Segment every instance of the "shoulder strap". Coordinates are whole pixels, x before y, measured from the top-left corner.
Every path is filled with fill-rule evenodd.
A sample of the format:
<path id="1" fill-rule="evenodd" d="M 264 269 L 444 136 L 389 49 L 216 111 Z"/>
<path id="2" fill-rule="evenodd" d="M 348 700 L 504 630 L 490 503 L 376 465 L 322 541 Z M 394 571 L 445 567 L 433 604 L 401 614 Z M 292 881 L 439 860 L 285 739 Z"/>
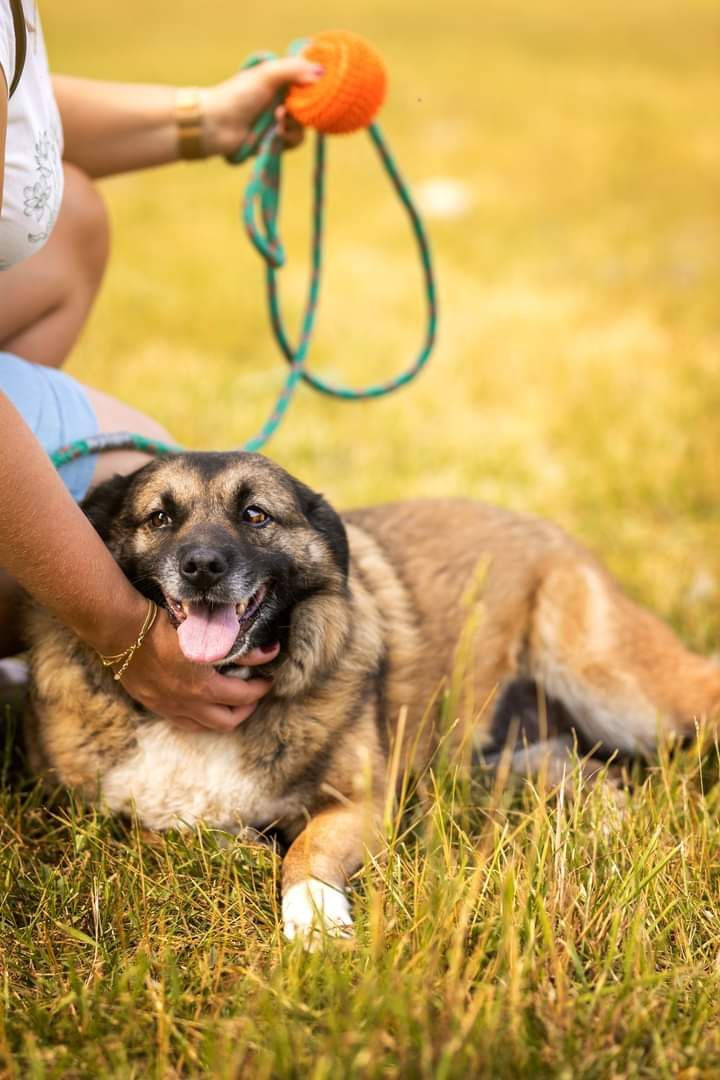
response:
<path id="1" fill-rule="evenodd" d="M 22 4 L 22 0 L 9 0 L 13 23 L 15 39 L 15 71 L 9 89 L 9 97 L 12 96 L 19 82 L 25 63 L 27 48 L 27 38 L 25 20 Z"/>

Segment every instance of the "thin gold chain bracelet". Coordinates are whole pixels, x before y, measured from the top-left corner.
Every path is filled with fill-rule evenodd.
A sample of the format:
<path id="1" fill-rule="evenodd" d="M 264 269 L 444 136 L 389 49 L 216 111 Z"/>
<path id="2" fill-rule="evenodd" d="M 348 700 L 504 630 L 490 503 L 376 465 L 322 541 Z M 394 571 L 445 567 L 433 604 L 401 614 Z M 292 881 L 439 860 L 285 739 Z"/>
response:
<path id="1" fill-rule="evenodd" d="M 107 655 L 97 653 L 104 668 L 114 668 L 116 664 L 121 664 L 120 668 L 113 672 L 113 679 L 118 682 L 131 662 L 135 653 L 139 649 L 154 623 L 158 612 L 158 607 L 152 600 L 148 600 L 148 609 L 141 629 L 134 643 L 125 650 L 117 654 Z"/>

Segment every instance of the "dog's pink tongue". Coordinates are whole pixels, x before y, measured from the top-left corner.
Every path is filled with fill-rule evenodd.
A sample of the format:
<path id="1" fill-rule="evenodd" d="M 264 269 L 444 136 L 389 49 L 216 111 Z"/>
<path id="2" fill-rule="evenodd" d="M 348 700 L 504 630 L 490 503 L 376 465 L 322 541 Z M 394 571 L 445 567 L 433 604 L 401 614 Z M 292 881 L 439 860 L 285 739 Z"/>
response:
<path id="1" fill-rule="evenodd" d="M 233 646 L 239 630 L 239 620 L 234 604 L 226 604 L 210 607 L 204 604 L 188 604 L 186 619 L 179 626 L 177 632 L 180 646 L 183 653 L 189 660 L 199 663 L 212 663 L 227 656 Z"/>

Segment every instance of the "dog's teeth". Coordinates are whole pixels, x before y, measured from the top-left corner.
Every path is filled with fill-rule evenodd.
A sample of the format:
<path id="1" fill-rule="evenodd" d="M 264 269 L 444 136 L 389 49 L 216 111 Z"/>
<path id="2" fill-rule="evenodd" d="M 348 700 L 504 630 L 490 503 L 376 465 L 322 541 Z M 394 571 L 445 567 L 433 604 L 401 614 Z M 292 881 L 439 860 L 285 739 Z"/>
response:
<path id="1" fill-rule="evenodd" d="M 166 593 L 166 598 L 169 609 L 176 618 L 182 621 L 187 617 L 187 605 L 182 601 L 169 596 Z"/>
<path id="2" fill-rule="evenodd" d="M 240 601 L 236 606 L 236 612 L 238 616 L 242 616 L 246 610 L 248 605 L 248 601 Z"/>

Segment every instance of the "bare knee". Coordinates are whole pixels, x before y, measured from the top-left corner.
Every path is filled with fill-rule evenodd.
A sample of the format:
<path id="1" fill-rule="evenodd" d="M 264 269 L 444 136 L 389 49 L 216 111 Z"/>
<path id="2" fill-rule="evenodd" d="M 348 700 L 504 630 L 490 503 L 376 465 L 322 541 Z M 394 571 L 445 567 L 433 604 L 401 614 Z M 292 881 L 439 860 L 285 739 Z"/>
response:
<path id="1" fill-rule="evenodd" d="M 0 348 L 40 365 L 59 366 L 63 363 L 82 329 L 101 282 L 109 254 L 109 232 L 108 217 L 102 197 L 88 178 L 78 169 L 65 165 L 65 188 L 62 205 L 54 230 L 44 248 L 3 274 L 3 304 L 0 313 Z"/>
<path id="2" fill-rule="evenodd" d="M 129 405 L 95 389 L 86 388 L 87 395 L 96 417 L 100 432 L 132 432 L 169 445 L 175 445 L 175 441 L 168 431 L 152 418 Z M 93 482 L 93 486 L 100 483 L 118 473 L 127 474 L 139 468 L 151 459 L 148 455 L 130 450 L 102 453 L 97 456 Z"/>
<path id="3" fill-rule="evenodd" d="M 60 296 L 75 290 L 80 279 L 98 285 L 108 259 L 110 240 L 109 218 L 103 197 L 87 175 L 72 165 L 63 164 L 64 190 L 59 213 L 54 227 L 46 243 L 29 258 L 3 274 L 3 298 L 8 297 L 11 302 L 4 306 L 0 323 L 0 338 L 12 335 L 13 314 L 20 320 L 17 329 L 55 307 Z"/>
<path id="4" fill-rule="evenodd" d="M 88 284 L 94 293 L 101 281 L 108 259 L 110 244 L 110 234 L 109 219 L 105 202 L 97 188 L 83 172 L 73 166 L 64 165 L 65 187 L 61 211 L 57 224 L 55 241 L 65 249 L 66 256 L 73 264 L 77 274 Z"/>

